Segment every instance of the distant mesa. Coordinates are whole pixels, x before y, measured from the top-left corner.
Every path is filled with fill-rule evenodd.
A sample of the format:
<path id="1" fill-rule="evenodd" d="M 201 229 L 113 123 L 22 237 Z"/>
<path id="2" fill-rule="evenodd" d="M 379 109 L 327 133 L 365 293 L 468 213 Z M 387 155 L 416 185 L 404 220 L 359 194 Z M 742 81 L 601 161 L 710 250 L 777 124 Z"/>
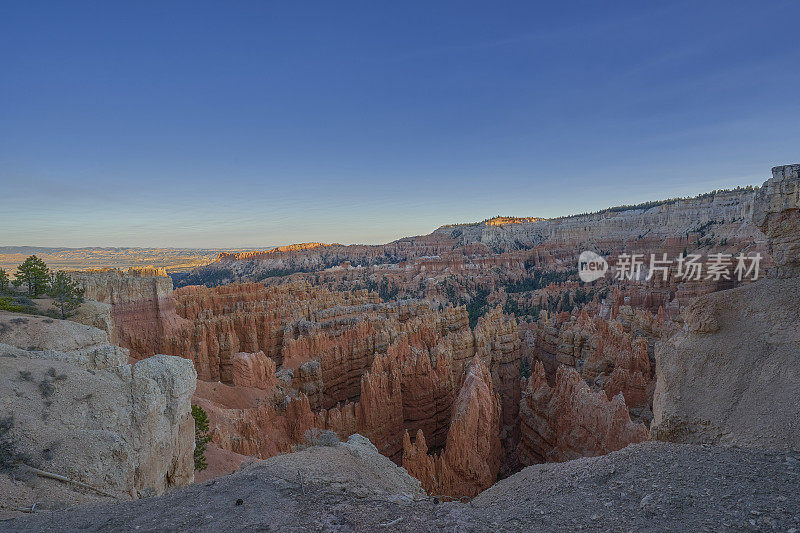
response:
<path id="1" fill-rule="evenodd" d="M 307 243 L 300 243 L 277 247 L 267 250 L 256 250 L 233 253 L 223 252 L 219 253 L 217 261 L 231 260 L 244 260 L 261 258 L 272 254 L 284 252 L 296 252 L 309 250 L 326 247 L 341 246 L 341 244 L 335 243 L 330 243 L 311 242 Z"/>
<path id="2" fill-rule="evenodd" d="M 482 225 L 489 226 L 500 226 L 510 224 L 537 223 L 548 219 L 544 217 L 523 217 L 501 216 L 499 215 L 480 222 L 463 223 L 447 224 L 443 225 L 438 229 L 452 228 L 462 226 L 478 226 Z"/>
<path id="3" fill-rule="evenodd" d="M 530 223 L 539 222 L 547 219 L 540 217 L 511 217 L 497 216 L 492 218 L 485 221 L 486 226 L 499 226 L 509 224 L 515 224 Z"/>

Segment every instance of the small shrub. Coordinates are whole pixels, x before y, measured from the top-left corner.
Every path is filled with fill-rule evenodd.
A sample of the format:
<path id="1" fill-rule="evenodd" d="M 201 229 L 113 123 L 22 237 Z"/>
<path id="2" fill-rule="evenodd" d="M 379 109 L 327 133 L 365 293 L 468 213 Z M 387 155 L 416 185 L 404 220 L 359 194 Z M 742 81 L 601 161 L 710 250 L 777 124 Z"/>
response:
<path id="1" fill-rule="evenodd" d="M 17 296 L 13 299 L 15 300 L 17 304 L 27 307 L 35 307 L 35 305 L 34 301 L 29 298 L 25 296 Z"/>
<path id="2" fill-rule="evenodd" d="M 25 312 L 25 307 L 15 302 L 12 298 L 4 297 L 0 297 L 0 310 L 4 311 L 15 312 Z"/>
<path id="3" fill-rule="evenodd" d="M 205 456 L 205 451 L 208 443 L 211 439 L 209 432 L 209 423 L 207 413 L 198 405 L 192 405 L 191 412 L 195 422 L 195 441 L 194 458 L 195 470 L 201 471 L 205 470 L 208 466 L 207 460 Z"/>
<path id="4" fill-rule="evenodd" d="M 0 297 L 0 311 L 6 311 L 30 314 L 37 314 L 37 310 L 33 301 L 26 297 L 22 296 L 11 297 L 9 296 Z"/>
<path id="5" fill-rule="evenodd" d="M 26 462 L 27 458 L 24 453 L 20 452 L 17 448 L 18 444 L 11 436 L 11 430 L 14 426 L 14 420 L 12 415 L 4 418 L 0 418 L 0 471 L 11 469 L 21 462 Z"/>
<path id="6" fill-rule="evenodd" d="M 44 398 L 49 398 L 55 392 L 55 388 L 53 386 L 51 381 L 45 378 L 40 382 L 38 387 L 41 394 Z"/>

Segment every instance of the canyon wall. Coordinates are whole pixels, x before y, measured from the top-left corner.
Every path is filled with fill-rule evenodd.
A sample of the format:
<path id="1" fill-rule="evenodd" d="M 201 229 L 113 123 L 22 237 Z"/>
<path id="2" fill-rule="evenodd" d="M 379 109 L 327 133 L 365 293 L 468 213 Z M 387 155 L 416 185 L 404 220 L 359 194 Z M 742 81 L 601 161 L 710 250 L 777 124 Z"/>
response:
<path id="1" fill-rule="evenodd" d="M 697 298 L 687 309 L 684 328 L 656 348 L 656 359 L 658 379 L 654 400 L 653 436 L 658 439 L 680 442 L 703 442 L 776 447 L 800 448 L 800 433 L 797 422 L 800 411 L 797 400 L 800 395 L 800 373 L 796 358 L 800 351 L 800 272 L 797 267 L 800 262 L 800 189 L 799 164 L 773 168 L 773 178 L 766 182 L 756 196 L 755 219 L 768 238 L 775 265 L 771 275 L 754 283 Z"/>
<path id="2" fill-rule="evenodd" d="M 575 244 L 600 244 L 606 241 L 633 241 L 645 238 L 668 239 L 695 232 L 706 223 L 715 223 L 719 235 L 740 238 L 760 238 L 753 222 L 753 207 L 755 192 L 751 188 L 731 191 L 722 191 L 692 198 L 653 202 L 649 205 L 614 208 L 596 213 L 549 219 L 521 219 L 497 222 L 495 218 L 482 223 L 446 226 L 436 230 L 433 234 L 456 236 L 464 244 L 479 243 L 511 250 L 520 245 L 531 246 L 551 242 L 563 242 Z"/>
<path id="3" fill-rule="evenodd" d="M 765 241 L 753 221 L 754 189 L 747 188 L 728 191 L 719 191 L 692 198 L 671 200 L 610 209 L 596 213 L 550 219 L 499 217 L 479 223 L 442 226 L 429 235 L 405 238 L 383 245 L 324 245 L 316 243 L 234 254 L 220 254 L 217 262 L 196 269 L 183 283 L 229 283 L 233 281 L 257 281 L 290 274 L 328 271 L 329 275 L 355 268 L 378 269 L 388 274 L 410 270 L 425 271 L 476 272 L 499 267 L 512 270 L 524 267 L 526 262 L 553 266 L 566 259 L 574 261 L 582 250 L 589 249 L 608 254 L 626 251 L 665 252 L 675 256 L 688 247 L 716 246 L 737 252 L 761 250 Z"/>
<path id="4" fill-rule="evenodd" d="M 283 362 L 277 377 L 271 363 L 262 371 L 264 354 L 236 354 L 233 358 L 236 371 L 231 385 L 261 387 L 259 381 L 282 384 L 281 391 L 272 398 L 233 412 L 216 405 L 213 397 L 204 400 L 202 390 L 198 390 L 197 401 L 206 408 L 215 424 L 214 441 L 217 446 L 242 454 L 273 455 L 303 441 L 306 432 L 313 428 L 334 430 L 343 437 L 357 432 L 368 437 L 383 454 L 401 463 L 404 432 L 422 433 L 430 446 L 438 449 L 448 446 L 458 434 L 450 431 L 454 402 L 465 389 L 472 390 L 475 386 L 469 378 L 476 356 L 485 371 L 480 375 L 491 381 L 493 402 L 496 388 L 506 400 L 505 416 L 511 434 L 518 410 L 519 387 L 519 344 L 514 321 L 497 312 L 485 318 L 474 332 L 470 329 L 464 308 L 431 309 L 425 302 L 406 301 L 353 306 L 339 305 L 309 313 L 284 329 L 284 339 L 275 358 Z M 502 407 L 497 403 L 493 428 L 483 438 L 498 439 Z"/>

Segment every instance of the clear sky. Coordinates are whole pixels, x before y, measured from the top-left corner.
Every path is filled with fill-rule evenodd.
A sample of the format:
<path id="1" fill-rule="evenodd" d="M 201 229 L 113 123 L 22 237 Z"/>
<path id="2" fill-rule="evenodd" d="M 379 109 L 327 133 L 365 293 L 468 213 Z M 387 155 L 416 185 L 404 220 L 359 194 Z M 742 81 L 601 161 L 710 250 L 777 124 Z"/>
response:
<path id="1" fill-rule="evenodd" d="M 773 165 L 800 162 L 800 1 L 601 2 L 221 1 L 0 1 L 0 245 L 92 246 L 256 247 L 308 241 L 381 243 L 406 235 L 425 234 L 445 223 L 477 221 L 496 215 L 556 216 L 764 181 Z"/>

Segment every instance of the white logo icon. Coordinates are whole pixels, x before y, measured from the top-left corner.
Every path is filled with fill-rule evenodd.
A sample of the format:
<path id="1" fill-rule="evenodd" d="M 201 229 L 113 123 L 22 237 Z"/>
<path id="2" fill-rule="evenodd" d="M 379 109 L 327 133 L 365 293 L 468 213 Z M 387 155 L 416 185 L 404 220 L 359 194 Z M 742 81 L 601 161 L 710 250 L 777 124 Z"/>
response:
<path id="1" fill-rule="evenodd" d="M 603 257 L 591 251 L 585 251 L 580 254 L 578 262 L 578 274 L 581 280 L 586 283 L 592 282 L 604 276 L 608 269 L 608 263 Z"/>

